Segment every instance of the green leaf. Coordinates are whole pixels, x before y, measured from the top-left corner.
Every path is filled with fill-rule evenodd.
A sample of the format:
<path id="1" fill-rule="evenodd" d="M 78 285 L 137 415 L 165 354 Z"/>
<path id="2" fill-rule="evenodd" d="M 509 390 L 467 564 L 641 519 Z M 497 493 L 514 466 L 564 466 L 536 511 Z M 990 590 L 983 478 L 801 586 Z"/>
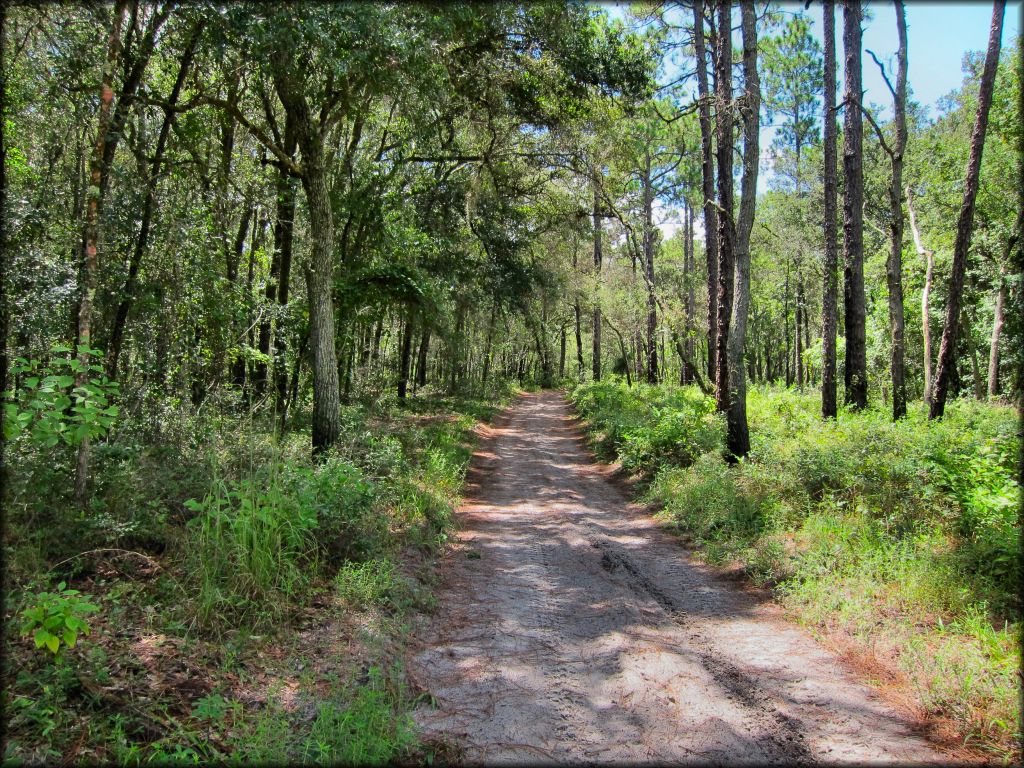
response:
<path id="1" fill-rule="evenodd" d="M 58 651 L 60 643 L 60 639 L 56 636 L 50 635 L 50 637 L 45 640 L 45 645 L 50 649 L 52 653 L 56 654 Z"/>
<path id="2" fill-rule="evenodd" d="M 35 645 L 38 649 L 48 644 L 50 639 L 55 639 L 52 634 L 41 628 L 36 630 L 33 637 Z"/>
<path id="3" fill-rule="evenodd" d="M 66 629 L 63 633 L 63 638 L 66 644 L 70 648 L 74 648 L 76 644 L 77 638 L 77 633 L 70 629 Z"/>

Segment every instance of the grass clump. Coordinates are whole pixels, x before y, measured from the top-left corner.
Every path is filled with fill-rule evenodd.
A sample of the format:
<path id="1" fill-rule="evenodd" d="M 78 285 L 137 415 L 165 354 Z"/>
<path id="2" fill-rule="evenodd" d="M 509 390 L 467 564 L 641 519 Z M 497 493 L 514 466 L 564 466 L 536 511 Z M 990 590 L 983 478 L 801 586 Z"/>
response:
<path id="1" fill-rule="evenodd" d="M 837 631 L 906 674 L 925 710 L 956 722 L 965 740 L 1005 759 L 1020 759 L 1019 667 L 1021 574 L 1019 509 L 1020 489 L 1013 470 L 1020 450 L 1017 412 L 1009 407 L 965 401 L 951 402 L 942 421 L 930 423 L 922 406 L 896 424 L 883 409 L 841 413 L 837 420 L 821 421 L 818 396 L 754 387 L 747 401 L 753 451 L 735 467 L 722 461 L 721 431 L 713 442 L 687 402 L 703 397 L 695 390 L 680 396 L 678 388 L 625 387 L 612 381 L 578 386 L 571 396 L 596 441 L 631 469 L 652 473 L 646 497 L 660 508 L 659 518 L 673 529 L 688 534 L 710 562 L 739 561 L 754 581 L 776 587 L 779 598 L 806 623 Z M 678 453 L 637 450 L 674 407 L 691 432 Z M 695 446 L 706 447 L 699 456 L 690 455 Z"/>

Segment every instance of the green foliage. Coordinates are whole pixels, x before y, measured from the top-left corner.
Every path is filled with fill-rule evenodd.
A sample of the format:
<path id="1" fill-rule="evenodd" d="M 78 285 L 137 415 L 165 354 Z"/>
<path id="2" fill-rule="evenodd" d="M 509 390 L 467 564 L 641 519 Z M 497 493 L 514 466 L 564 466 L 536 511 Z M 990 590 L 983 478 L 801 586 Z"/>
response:
<path id="1" fill-rule="evenodd" d="M 252 619 L 256 625 L 279 612 L 282 600 L 293 599 L 309 579 L 307 568 L 316 559 L 313 532 L 317 524 L 315 511 L 303 508 L 287 495 L 281 483 L 275 479 L 265 488 L 250 480 L 235 484 L 217 481 L 202 501 L 190 500 L 185 505 L 197 515 L 189 522 L 186 549 L 190 565 L 189 571 L 196 587 L 194 613 L 201 625 L 208 627 L 253 608 L 260 610 Z"/>
<path id="2" fill-rule="evenodd" d="M 687 466 L 704 453 L 722 447 L 724 438 L 724 420 L 715 412 L 713 400 L 693 388 L 668 388 L 639 385 L 631 389 L 620 382 L 606 381 L 578 385 L 570 396 L 578 411 L 597 431 L 597 448 L 606 455 L 617 455 L 627 470 L 653 472 L 663 466 Z"/>
<path id="3" fill-rule="evenodd" d="M 319 551 L 331 563 L 338 563 L 344 558 L 364 559 L 372 556 L 383 548 L 388 532 L 386 515 L 376 513 L 376 505 L 382 490 L 382 486 L 366 479 L 362 471 L 337 455 L 332 455 L 315 467 L 293 465 L 286 470 L 284 483 L 289 505 L 310 515 L 314 521 L 310 532 Z M 379 455 L 367 454 L 363 457 L 368 465 L 378 464 Z"/>
<path id="4" fill-rule="evenodd" d="M 22 637 L 32 636 L 35 647 L 39 649 L 46 648 L 56 657 L 62 647 L 75 648 L 80 634 L 89 634 L 90 629 L 85 617 L 99 608 L 86 597 L 80 595 L 78 590 L 68 589 L 65 582 L 60 582 L 54 592 L 41 592 L 30 598 L 30 604 L 21 611 L 23 622 L 19 630 Z"/>
<path id="5" fill-rule="evenodd" d="M 376 559 L 358 563 L 346 562 L 339 570 L 335 578 L 335 582 L 339 597 L 354 607 L 363 608 L 375 605 L 388 605 L 392 600 L 396 585 L 396 575 L 394 563 L 387 559 Z"/>
<path id="6" fill-rule="evenodd" d="M 385 765 L 406 755 L 415 743 L 415 733 L 411 717 L 401 710 L 405 692 L 377 667 L 371 667 L 367 674 L 367 681 L 353 692 L 353 696 L 345 702 L 328 701 L 320 704 L 309 735 L 302 746 L 300 756 L 302 761 L 340 765 Z"/>
<path id="7" fill-rule="evenodd" d="M 57 345 L 52 348 L 53 357 L 48 362 L 18 357 L 10 371 L 20 383 L 16 390 L 5 395 L 4 439 L 11 440 L 24 433 L 29 434 L 32 440 L 45 448 L 52 448 L 60 442 L 76 447 L 84 439 L 94 440 L 106 434 L 113 427 L 118 415 L 118 407 L 110 404 L 110 400 L 119 393 L 119 384 L 102 375 L 103 367 L 88 360 L 101 356 L 100 352 L 81 345 L 77 348 L 80 357 L 61 357 L 72 351 L 67 346 Z M 90 374 L 83 384 L 75 385 L 76 378 L 84 371 Z"/>
<path id="8" fill-rule="evenodd" d="M 739 561 L 756 582 L 777 585 L 782 599 L 809 623 L 840 625 L 872 646 L 885 645 L 919 687 L 924 703 L 960 720 L 967 732 L 997 745 L 1010 743 L 1017 735 L 1015 669 L 1006 660 L 1019 651 L 1019 628 L 1009 622 L 1020 610 L 1021 579 L 1019 507 L 1020 488 L 1013 474 L 1021 443 L 1014 409 L 968 401 L 952 401 L 942 422 L 929 422 L 921 405 L 896 424 L 883 409 L 841 413 L 837 420 L 821 421 L 818 396 L 755 388 L 749 393 L 748 408 L 753 448 L 748 460 L 732 467 L 723 462 L 717 446 L 695 460 L 664 458 L 646 494 L 666 524 L 692 537 L 710 562 Z M 655 420 L 653 402 L 664 403 L 674 395 L 604 383 L 577 388 L 572 397 L 597 438 L 614 447 L 624 464 L 637 442 L 627 437 L 663 420 L 665 405 Z"/>

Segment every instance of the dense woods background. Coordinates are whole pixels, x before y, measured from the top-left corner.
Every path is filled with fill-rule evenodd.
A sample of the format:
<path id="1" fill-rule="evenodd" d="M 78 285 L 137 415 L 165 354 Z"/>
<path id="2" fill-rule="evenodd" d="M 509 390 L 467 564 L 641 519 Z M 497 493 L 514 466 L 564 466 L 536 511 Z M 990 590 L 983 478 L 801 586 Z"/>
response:
<path id="1" fill-rule="evenodd" d="M 958 695 L 932 684 L 928 706 L 1002 754 L 1013 749 L 1012 665 L 1020 570 L 1016 472 L 1022 368 L 1020 40 L 1001 40 L 1003 3 L 996 3 L 989 46 L 964 60 L 964 79 L 932 115 L 911 97 L 915 69 L 941 53 L 908 35 L 898 2 L 900 53 L 889 62 L 861 50 L 862 4 L 825 2 L 824 48 L 798 5 L 660 3 L 636 7 L 620 21 L 584 3 L 464 4 L 118 3 L 3 6 L 3 331 L 5 569 L 9 642 L 22 654 L 8 669 L 11 757 L 132 759 L 242 756 L 385 758 L 411 748 L 398 689 L 383 668 L 339 688 L 336 716 L 363 704 L 393 712 L 361 752 L 315 752 L 316 739 L 268 753 L 280 732 L 260 742 L 222 685 L 175 693 L 175 722 L 125 704 L 130 687 L 109 664 L 158 623 L 161 634 L 207 645 L 192 658 L 224 666 L 224 632 L 261 632 L 330 582 L 356 603 L 419 606 L 429 589 L 396 565 L 407 547 L 442 549 L 468 453 L 468 431 L 518 387 L 567 387 L 611 455 L 652 476 L 669 509 L 686 493 L 719 498 L 683 470 L 695 462 L 717 484 L 725 517 L 757 495 L 751 526 L 727 546 L 710 512 L 677 507 L 675 516 L 735 557 L 746 551 L 765 580 L 809 584 L 788 570 L 795 531 L 811 508 L 863 514 L 900 548 L 928 540 L 903 560 L 946 558 L 926 610 L 991 643 L 987 656 L 948 658 L 936 681 L 986 674 L 985 690 Z M 75 647 L 94 605 L 103 605 L 97 626 L 137 626 L 139 632 Z M 860 68 L 880 67 L 891 89 L 891 104 L 861 103 Z M 803 490 L 767 489 L 767 465 Z M 849 468 L 837 457 L 864 444 L 876 452 Z M 72 724 L 74 708 L 91 711 L 89 728 Z M 770 146 L 759 145 L 762 125 L 778 127 Z M 210 734 L 229 721 L 244 738 Z M 667 239 L 660 225 L 671 215 L 679 223 Z"/>

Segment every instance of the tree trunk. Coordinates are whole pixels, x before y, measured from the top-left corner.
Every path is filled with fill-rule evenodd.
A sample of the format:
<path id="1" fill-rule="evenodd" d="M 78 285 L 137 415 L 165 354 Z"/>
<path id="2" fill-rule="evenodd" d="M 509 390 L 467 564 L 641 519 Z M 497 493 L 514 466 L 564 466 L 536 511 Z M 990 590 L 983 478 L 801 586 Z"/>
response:
<path id="1" fill-rule="evenodd" d="M 989 397 L 996 397 L 999 393 L 999 347 L 1001 335 L 1005 323 L 1004 310 L 1007 290 L 1005 278 L 1005 269 L 1001 269 L 995 303 L 993 328 L 991 338 L 988 371 L 988 384 L 987 393 Z"/>
<path id="2" fill-rule="evenodd" d="M 426 386 L 427 380 L 427 365 L 429 346 L 431 333 L 428 325 L 423 330 L 419 347 L 417 362 L 417 367 L 416 384 L 417 388 Z"/>
<path id="3" fill-rule="evenodd" d="M 306 134 L 301 140 L 304 170 L 303 185 L 308 204 L 311 246 L 310 295 L 310 342 L 312 350 L 313 393 L 312 448 L 315 456 L 324 453 L 336 442 L 340 428 L 340 406 L 335 335 L 334 307 L 332 294 L 333 272 L 333 224 L 326 168 L 322 167 L 322 146 L 318 138 Z"/>
<path id="4" fill-rule="evenodd" d="M 101 81 L 96 137 L 90 162 L 90 178 L 83 227 L 81 262 L 82 268 L 82 290 L 79 304 L 77 328 L 79 351 L 77 356 L 79 369 L 75 378 L 75 388 L 87 386 L 89 380 L 91 324 L 99 268 L 98 251 L 100 244 L 100 212 L 102 205 L 102 190 L 106 188 L 105 178 L 109 175 L 109 165 L 103 161 L 111 119 L 111 107 L 114 96 L 113 88 L 114 72 L 120 52 L 121 31 L 125 10 L 125 3 L 118 3 L 114 10 L 107 48 L 107 57 Z M 83 437 L 78 446 L 74 494 L 78 507 L 84 510 L 87 504 L 88 472 L 90 449 L 88 437 Z"/>
<path id="5" fill-rule="evenodd" d="M 708 349 L 707 372 L 708 378 L 714 385 L 717 377 L 717 362 L 718 274 L 718 225 L 715 204 L 715 175 L 710 104 L 711 96 L 708 83 L 707 58 L 704 31 L 704 0 L 697 0 L 694 5 L 694 44 L 695 48 L 699 106 L 698 114 L 701 138 L 703 213 L 706 253 L 708 297 Z"/>
<path id="6" fill-rule="evenodd" d="M 565 366 L 567 346 L 567 330 L 565 325 L 562 325 L 560 329 L 560 343 L 559 366 L 559 372 L 558 377 L 560 381 L 565 378 Z"/>
<path id="7" fill-rule="evenodd" d="M 718 288 L 716 355 L 717 367 L 715 380 L 717 385 L 716 408 L 722 412 L 728 412 L 730 399 L 728 353 L 729 322 L 732 311 L 735 270 L 735 228 L 733 216 L 733 129 L 732 80 L 731 1 L 718 3 L 719 48 L 716 63 L 716 138 L 718 205 Z"/>
<path id="8" fill-rule="evenodd" d="M 844 5 L 845 107 L 843 161 L 845 185 L 843 198 L 845 279 L 844 283 L 846 347 L 845 376 L 846 387 L 844 401 L 855 409 L 864 409 L 868 402 L 868 387 L 866 353 L 866 300 L 863 269 L 863 124 L 861 110 L 862 86 L 861 55 L 862 33 L 862 10 L 860 0 L 850 0 Z"/>
<path id="9" fill-rule="evenodd" d="M 924 248 L 916 220 L 911 188 L 907 185 L 905 193 L 911 229 L 916 249 L 919 255 L 925 258 L 926 264 L 925 282 L 923 287 L 921 303 L 923 346 L 924 398 L 925 403 L 930 405 L 931 401 L 932 374 L 931 363 L 931 340 L 929 306 L 929 299 L 933 281 L 934 261 L 934 251 Z"/>
<path id="10" fill-rule="evenodd" d="M 254 212 L 254 205 L 249 201 L 245 207 L 236 237 L 228 258 L 227 269 L 227 279 L 232 283 L 239 284 L 239 267 L 244 249 L 244 244 Z M 234 386 L 240 389 L 245 386 L 246 378 L 246 359 L 239 351 L 231 367 L 231 379 Z M 234 344 L 242 345 L 242 339 L 236 337 L 235 335 L 239 329 L 236 322 L 231 329 Z"/>
<path id="11" fill-rule="evenodd" d="M 743 147 L 740 208 L 736 239 L 734 304 L 727 350 L 729 395 L 727 419 L 727 448 L 732 457 L 743 457 L 749 453 L 750 444 L 746 410 L 746 376 L 743 362 L 750 301 L 750 238 L 753 225 L 759 160 L 760 96 L 760 84 L 757 68 L 757 49 L 756 18 L 753 0 L 744 0 L 741 5 L 743 51 L 744 95 L 740 108 L 743 122 Z M 719 25 L 727 31 L 729 26 Z"/>
<path id="12" fill-rule="evenodd" d="M 893 419 L 898 420 L 906 417 L 905 350 L 905 325 L 902 276 L 902 250 L 904 227 L 902 204 L 902 192 L 903 156 L 907 142 L 906 107 L 908 59 L 905 9 L 902 0 L 895 0 L 896 17 L 899 45 L 897 53 L 897 77 L 894 98 L 894 122 L 896 134 L 892 154 L 892 172 L 889 190 L 890 214 L 890 251 L 887 263 L 888 303 L 891 339 L 891 378 L 893 402 Z"/>
<path id="13" fill-rule="evenodd" d="M 804 367 L 803 354 L 804 350 L 802 333 L 803 327 L 806 322 L 802 281 L 802 276 L 798 268 L 797 275 L 795 322 L 795 365 L 798 390 L 802 392 L 804 383 Z"/>
<path id="14" fill-rule="evenodd" d="M 601 377 L 601 312 L 600 293 L 602 262 L 602 251 L 599 197 L 599 192 L 595 176 L 593 194 L 593 257 L 595 272 L 595 291 L 593 313 L 592 377 L 595 382 L 600 381 Z"/>
<path id="15" fill-rule="evenodd" d="M 581 320 L 581 310 L 578 295 L 574 301 L 575 340 L 578 370 L 578 375 L 581 383 L 584 377 L 585 365 L 583 350 Z"/>
<path id="16" fill-rule="evenodd" d="M 399 378 L 397 388 L 397 396 L 399 400 L 405 400 L 410 372 L 412 352 L 413 316 L 412 310 L 409 310 L 408 315 L 405 321 L 402 336 L 399 369 Z"/>
<path id="17" fill-rule="evenodd" d="M 1005 0 L 995 0 L 986 57 L 979 90 L 977 114 L 972 132 L 969 158 L 964 187 L 964 195 L 958 218 L 942 339 L 940 345 L 935 385 L 929 413 L 929 419 L 942 418 L 955 362 L 956 337 L 962 299 L 966 262 L 971 240 L 976 198 L 979 182 L 984 142 L 999 56 L 1005 4 Z"/>
<path id="18" fill-rule="evenodd" d="M 643 240 L 644 264 L 647 288 L 647 382 L 652 385 L 658 384 L 658 360 L 656 340 L 657 330 L 657 312 L 655 290 L 654 252 L 655 248 L 655 230 L 653 220 L 653 208 L 654 192 L 651 180 L 651 159 L 648 154 L 644 171 L 643 186 L 644 223 Z"/>
<path id="19" fill-rule="evenodd" d="M 295 208 L 295 181 L 287 169 L 280 166 L 276 182 L 276 205 L 274 231 L 274 246 L 270 275 L 266 287 L 265 296 L 268 307 L 276 303 L 278 318 L 287 306 L 290 276 Z M 275 323 L 268 319 L 260 327 L 260 351 L 271 360 L 257 367 L 257 379 L 259 391 L 263 391 L 267 377 L 267 371 L 272 369 L 275 380 L 275 408 L 280 407 L 286 396 L 286 379 L 285 356 L 287 348 L 287 340 L 281 328 L 280 318 Z M 296 150 L 296 140 L 293 120 L 285 113 L 284 150 L 289 157 L 293 157 Z M 271 354 L 271 337 L 273 337 L 273 354 Z"/>
<path id="20" fill-rule="evenodd" d="M 791 336 L 789 309 L 790 295 L 790 266 L 788 252 L 785 257 L 786 261 L 786 268 L 784 284 L 783 311 L 784 359 L 784 370 L 786 387 L 789 387 L 793 382 L 793 366 Z"/>
<path id="21" fill-rule="evenodd" d="M 499 305 L 497 301 L 493 301 L 488 326 L 484 355 L 483 371 L 481 379 L 483 387 L 486 387 L 491 364 L 493 333 L 498 313 Z M 562 341 L 562 364 L 564 368 L 565 331 L 563 326 Z"/>
<path id="22" fill-rule="evenodd" d="M 972 330 L 973 324 L 970 319 L 968 311 L 964 310 L 962 314 L 962 328 L 966 345 L 968 349 L 968 353 L 970 357 L 972 370 L 972 390 L 976 400 L 983 400 L 983 388 L 976 345 Z"/>

